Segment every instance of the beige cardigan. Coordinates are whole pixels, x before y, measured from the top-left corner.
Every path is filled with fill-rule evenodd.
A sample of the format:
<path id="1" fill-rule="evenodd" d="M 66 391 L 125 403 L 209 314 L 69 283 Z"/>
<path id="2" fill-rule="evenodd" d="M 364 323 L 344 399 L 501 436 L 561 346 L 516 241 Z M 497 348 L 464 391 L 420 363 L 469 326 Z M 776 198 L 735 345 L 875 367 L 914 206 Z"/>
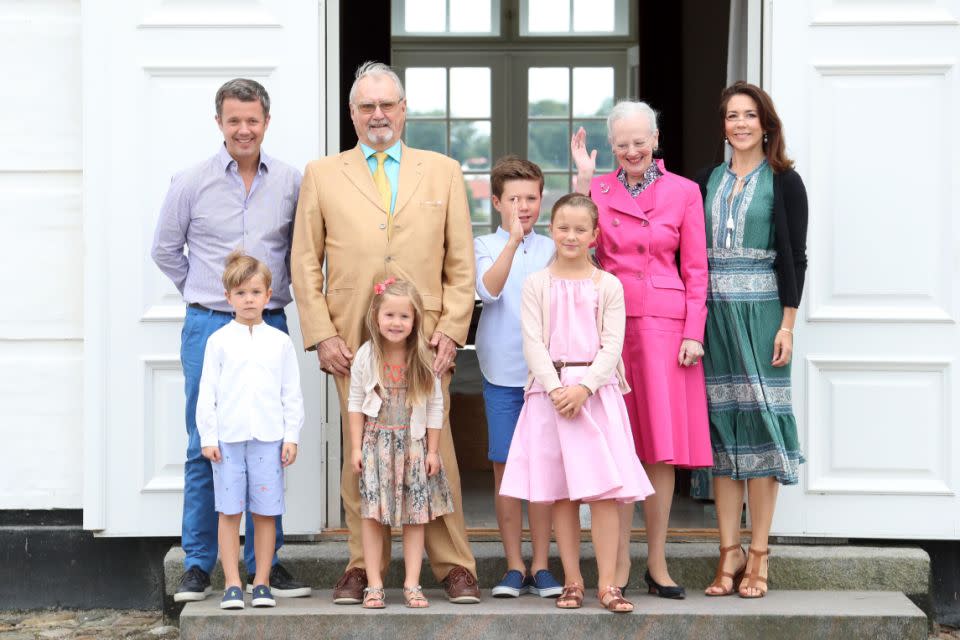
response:
<path id="1" fill-rule="evenodd" d="M 621 392 L 625 394 L 631 391 L 627 384 L 621 354 L 625 332 L 625 305 L 622 283 L 610 273 L 598 271 L 593 278 L 599 293 L 598 311 L 596 320 L 601 346 L 581 382 L 593 393 L 610 380 L 611 375 L 616 374 Z M 528 276 L 524 283 L 521 298 L 521 325 L 523 336 L 523 350 L 529 371 L 528 380 L 525 390 L 529 390 L 535 380 L 539 381 L 549 393 L 562 386 L 549 352 L 550 328 L 550 302 L 551 280 L 548 268 Z"/>
<path id="2" fill-rule="evenodd" d="M 382 399 L 378 391 L 379 375 L 374 365 L 373 349 L 370 341 L 366 341 L 356 352 L 351 369 L 350 383 L 348 399 L 348 412 L 362 413 L 370 418 L 377 418 L 382 405 Z M 433 394 L 426 401 L 412 407 L 410 421 L 411 438 L 422 439 L 426 433 L 426 428 L 441 429 L 443 425 L 443 396 L 439 378 L 435 377 Z"/>

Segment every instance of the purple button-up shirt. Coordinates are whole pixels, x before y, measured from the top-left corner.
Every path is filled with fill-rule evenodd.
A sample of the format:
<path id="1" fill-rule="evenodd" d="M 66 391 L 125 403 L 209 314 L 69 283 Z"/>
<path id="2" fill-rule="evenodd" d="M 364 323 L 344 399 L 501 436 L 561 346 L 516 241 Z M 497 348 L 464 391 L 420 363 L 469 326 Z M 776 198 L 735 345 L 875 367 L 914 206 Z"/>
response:
<path id="1" fill-rule="evenodd" d="M 151 253 L 156 264 L 174 283 L 187 303 L 197 303 L 214 310 L 230 312 L 221 281 L 227 255 L 237 248 L 265 263 L 272 272 L 273 296 L 267 306 L 270 310 L 283 308 L 293 299 L 290 290 L 290 253 L 294 218 L 302 174 L 294 168 L 268 156 L 261 150 L 258 170 L 248 194 L 235 162 L 224 147 L 216 155 L 205 161 L 174 176 L 160 213 Z"/>

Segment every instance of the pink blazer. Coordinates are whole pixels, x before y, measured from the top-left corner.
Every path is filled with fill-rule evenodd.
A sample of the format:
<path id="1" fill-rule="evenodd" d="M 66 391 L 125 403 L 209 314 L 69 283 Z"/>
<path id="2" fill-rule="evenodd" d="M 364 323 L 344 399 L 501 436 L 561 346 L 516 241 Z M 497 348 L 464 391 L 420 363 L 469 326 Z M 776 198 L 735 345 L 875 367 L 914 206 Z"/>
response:
<path id="1" fill-rule="evenodd" d="M 683 337 L 702 342 L 706 317 L 706 298 L 708 278 L 703 206 L 700 191 L 696 183 L 664 170 L 662 160 L 657 160 L 664 174 L 635 199 L 631 197 L 614 172 L 596 177 L 591 181 L 591 197 L 599 208 L 600 232 L 596 255 L 603 269 L 616 275 L 623 285 L 627 316 L 656 316 L 684 320 Z M 679 270 L 676 262 L 679 251 Z"/>

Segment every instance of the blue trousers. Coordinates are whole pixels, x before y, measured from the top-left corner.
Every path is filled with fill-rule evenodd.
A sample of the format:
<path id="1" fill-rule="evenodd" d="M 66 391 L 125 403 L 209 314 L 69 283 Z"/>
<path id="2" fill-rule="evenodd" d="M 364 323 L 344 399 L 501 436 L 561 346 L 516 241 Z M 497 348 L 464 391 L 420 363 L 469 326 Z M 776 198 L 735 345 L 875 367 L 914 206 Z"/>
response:
<path id="1" fill-rule="evenodd" d="M 184 471 L 184 493 L 182 527 L 182 544 L 185 554 L 185 569 L 197 567 L 209 574 L 215 566 L 218 549 L 218 514 L 215 509 L 213 477 L 211 463 L 201 455 L 200 438 L 196 423 L 196 409 L 206 343 L 211 334 L 231 321 L 232 314 L 188 307 L 181 336 L 181 360 L 185 383 L 186 408 L 185 419 L 188 441 Z M 247 511 L 244 547 L 244 563 L 251 577 L 255 572 L 253 517 Z M 288 333 L 285 312 L 279 311 L 264 311 L 264 320 L 268 325 Z M 282 517 L 276 516 L 276 550 L 283 546 Z M 278 562 L 275 554 L 273 563 Z"/>

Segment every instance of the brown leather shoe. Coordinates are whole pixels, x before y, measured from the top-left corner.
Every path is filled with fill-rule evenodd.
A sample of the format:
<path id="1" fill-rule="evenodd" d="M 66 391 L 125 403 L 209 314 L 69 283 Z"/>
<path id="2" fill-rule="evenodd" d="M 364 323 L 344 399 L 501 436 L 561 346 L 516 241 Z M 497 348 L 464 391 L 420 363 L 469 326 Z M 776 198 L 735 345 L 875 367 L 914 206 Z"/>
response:
<path id="1" fill-rule="evenodd" d="M 336 604 L 360 604 L 363 600 L 364 590 L 367 586 L 367 575 L 365 570 L 357 567 L 347 570 L 336 584 L 333 591 L 333 602 Z"/>
<path id="2" fill-rule="evenodd" d="M 465 568 L 461 566 L 455 566 L 442 581 L 442 585 L 450 602 L 460 604 L 474 604 L 480 602 L 480 593 L 476 578 Z"/>

